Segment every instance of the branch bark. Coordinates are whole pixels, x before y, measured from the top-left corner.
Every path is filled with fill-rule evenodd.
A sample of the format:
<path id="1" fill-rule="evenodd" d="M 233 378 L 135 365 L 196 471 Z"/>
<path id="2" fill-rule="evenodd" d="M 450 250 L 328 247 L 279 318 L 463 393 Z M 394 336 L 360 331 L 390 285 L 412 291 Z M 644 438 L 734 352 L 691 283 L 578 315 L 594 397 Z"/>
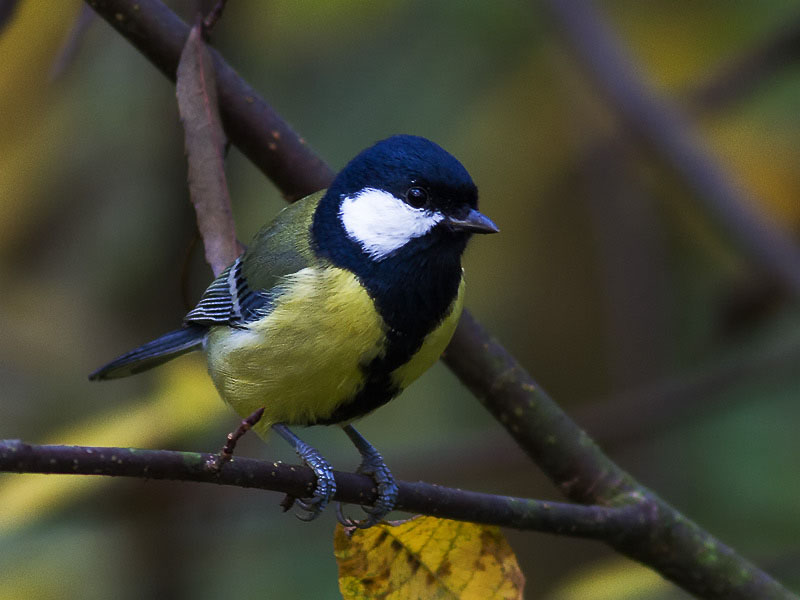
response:
<path id="1" fill-rule="evenodd" d="M 466 312 L 444 357 L 447 364 L 470 388 L 552 480 L 572 500 L 612 507 L 630 506 L 641 517 L 641 526 L 621 527 L 602 539 L 620 552 L 651 567 L 699 597 L 733 600 L 759 598 L 795 598 L 787 589 L 676 511 L 614 464 L 550 398 L 502 346 Z M 291 199 L 325 187 L 333 176 L 331 171 L 246 83 L 242 81 L 217 53 L 213 52 L 223 118 L 230 139 Z M 157 0 L 86 0 L 98 13 L 132 43 L 171 79 L 189 28 Z M 763 245 L 763 235 L 769 235 L 764 222 L 748 223 L 753 214 L 736 210 L 733 220 L 740 225 L 731 229 L 746 240 L 748 247 L 796 290 L 800 291 L 800 273 L 795 277 L 787 260 L 795 258 L 793 247 L 784 243 Z M 666 149 L 687 178 L 697 183 L 700 191 L 712 194 L 717 208 L 725 211 L 727 199 L 739 197 L 720 171 L 694 148 L 683 158 L 674 155 L 684 147 L 673 139 Z M 645 121 L 660 117 L 660 104 L 645 107 L 637 115 Z M 639 84 L 626 78 L 622 81 L 635 92 Z M 689 158 L 699 160 L 697 165 L 688 164 Z M 680 133 L 685 131 L 679 118 Z"/>
<path id="2" fill-rule="evenodd" d="M 281 492 L 297 497 L 307 497 L 315 484 L 315 477 L 309 468 L 245 458 L 236 457 L 220 465 L 216 454 L 106 447 L 59 446 L 30 445 L 17 440 L 0 440 L 0 471 L 22 473 L 67 474 L 118 476 L 160 480 L 190 481 Z M 397 510 L 445 518 L 590 539 L 606 539 L 622 529 L 640 527 L 644 521 L 641 507 L 633 506 L 616 507 L 586 506 L 478 493 L 418 482 L 413 483 L 400 481 Z M 375 499 L 374 482 L 367 476 L 336 471 L 337 491 L 333 500 L 355 504 L 372 505 Z"/>

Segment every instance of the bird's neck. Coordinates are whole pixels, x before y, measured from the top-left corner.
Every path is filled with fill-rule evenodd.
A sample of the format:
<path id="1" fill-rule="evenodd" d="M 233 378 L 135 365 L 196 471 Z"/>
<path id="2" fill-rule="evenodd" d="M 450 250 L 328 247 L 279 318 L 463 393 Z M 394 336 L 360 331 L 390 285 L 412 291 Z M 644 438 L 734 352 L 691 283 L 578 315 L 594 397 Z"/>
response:
<path id="1" fill-rule="evenodd" d="M 446 239 L 436 235 L 428 235 L 411 240 L 408 244 L 381 260 L 372 260 L 358 243 L 348 237 L 338 217 L 338 204 L 327 196 L 320 203 L 312 225 L 312 236 L 317 253 L 339 267 L 353 272 L 367 289 L 389 330 L 418 346 L 427 334 L 435 328 L 447 314 L 457 294 L 462 275 L 461 258 L 466 242 L 466 236 Z"/>
<path id="2" fill-rule="evenodd" d="M 422 339 L 439 324 L 448 313 L 457 295 L 462 275 L 460 255 L 445 246 L 404 256 L 400 253 L 374 264 L 362 280 L 375 301 L 384 320 L 389 328 L 405 336 Z"/>

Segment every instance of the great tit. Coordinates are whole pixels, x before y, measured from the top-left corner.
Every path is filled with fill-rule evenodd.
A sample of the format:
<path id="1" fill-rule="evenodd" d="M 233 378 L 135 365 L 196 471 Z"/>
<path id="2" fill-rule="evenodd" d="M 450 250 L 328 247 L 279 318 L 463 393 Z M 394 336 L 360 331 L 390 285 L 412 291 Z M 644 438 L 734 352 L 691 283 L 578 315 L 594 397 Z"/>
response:
<path id="1" fill-rule="evenodd" d="M 288 425 L 340 424 L 363 456 L 359 472 L 374 478 L 379 498 L 364 520 L 354 523 L 337 511 L 340 521 L 365 528 L 378 522 L 394 507 L 398 487 L 379 453 L 350 424 L 394 398 L 439 358 L 454 332 L 462 309 L 464 285 L 461 257 L 471 233 L 497 233 L 495 224 L 477 210 L 477 189 L 465 167 L 453 156 L 426 138 L 398 134 L 368 147 L 347 164 L 328 188 L 292 204 L 258 232 L 248 249 L 208 287 L 196 307 L 185 316 L 182 327 L 123 355 L 89 375 L 94 380 L 122 377 L 144 371 L 192 350 L 204 349 L 210 375 L 220 395 L 243 418 L 263 407 L 263 416 L 254 428 L 263 438 L 272 429 L 286 439 L 318 478 L 312 499 L 302 503 L 304 521 L 317 517 L 336 491 L 331 464 L 290 430 Z"/>

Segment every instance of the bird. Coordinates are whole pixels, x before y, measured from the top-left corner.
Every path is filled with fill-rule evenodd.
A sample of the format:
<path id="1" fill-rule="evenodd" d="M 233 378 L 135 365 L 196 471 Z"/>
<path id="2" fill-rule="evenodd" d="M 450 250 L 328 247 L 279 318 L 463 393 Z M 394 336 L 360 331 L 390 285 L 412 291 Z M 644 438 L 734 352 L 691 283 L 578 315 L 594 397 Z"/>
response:
<path id="1" fill-rule="evenodd" d="M 462 256 L 471 235 L 499 232 L 493 221 L 478 211 L 478 190 L 467 170 L 454 156 L 427 138 L 404 134 L 386 138 L 363 150 L 342 169 L 329 186 L 286 207 L 256 234 L 246 251 L 212 282 L 179 328 L 122 355 L 89 375 L 90 380 L 114 379 L 142 372 L 191 351 L 202 350 L 206 354 L 208 372 L 221 398 L 243 418 L 263 408 L 263 415 L 253 428 L 264 439 L 272 430 L 286 440 L 317 478 L 312 497 L 300 502 L 302 520 L 316 519 L 337 491 L 332 466 L 318 451 L 301 440 L 290 426 L 340 425 L 363 458 L 357 471 L 374 479 L 378 498 L 361 521 L 344 517 L 339 503 L 336 516 L 346 525 L 365 528 L 380 522 L 395 506 L 399 487 L 379 452 L 353 427 L 353 422 L 392 400 L 438 360 L 453 334 L 463 307 L 464 287 Z"/>

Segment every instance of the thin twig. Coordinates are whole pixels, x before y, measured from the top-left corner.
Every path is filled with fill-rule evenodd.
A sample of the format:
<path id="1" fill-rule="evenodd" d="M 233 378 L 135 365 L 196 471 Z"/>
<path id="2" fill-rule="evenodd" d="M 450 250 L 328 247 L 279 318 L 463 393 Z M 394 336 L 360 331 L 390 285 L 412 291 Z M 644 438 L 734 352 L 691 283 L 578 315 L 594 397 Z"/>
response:
<path id="1" fill-rule="evenodd" d="M 706 363 L 688 372 L 674 375 L 606 398 L 596 398 L 582 404 L 574 414 L 576 420 L 607 446 L 617 446 L 647 439 L 680 423 L 685 423 L 731 404 L 730 391 L 744 382 L 761 377 L 774 381 L 781 377 L 794 377 L 800 357 L 800 337 L 792 336 L 746 352 L 742 352 Z"/>
<path id="2" fill-rule="evenodd" d="M 236 445 L 241 438 L 256 425 L 263 415 L 265 408 L 263 407 L 253 412 L 250 416 L 242 420 L 236 430 L 230 433 L 226 437 L 226 441 L 219 454 L 213 460 L 209 466 L 215 470 L 219 470 L 223 464 L 232 460 Z"/>
<path id="3" fill-rule="evenodd" d="M 203 31 L 204 35 L 210 34 L 216 24 L 221 17 L 227 3 L 227 0 L 218 0 L 216 4 L 204 19 L 203 22 Z"/>

